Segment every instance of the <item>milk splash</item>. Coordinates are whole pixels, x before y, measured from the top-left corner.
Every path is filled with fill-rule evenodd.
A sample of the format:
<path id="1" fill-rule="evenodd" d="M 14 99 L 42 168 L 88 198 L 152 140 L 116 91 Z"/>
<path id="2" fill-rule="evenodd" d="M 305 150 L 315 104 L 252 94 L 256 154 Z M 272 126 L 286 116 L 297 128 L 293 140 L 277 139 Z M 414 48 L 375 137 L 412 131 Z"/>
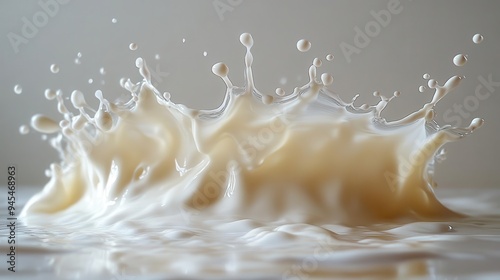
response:
<path id="1" fill-rule="evenodd" d="M 239 88 L 230 81 L 228 67 L 222 63 L 215 64 L 211 70 L 228 86 L 222 106 L 213 110 L 195 110 L 172 102 L 168 93 L 162 94 L 152 85 L 150 72 L 143 58 L 137 58 L 136 65 L 143 78 L 141 82 L 122 81 L 122 86 L 130 92 L 130 100 L 113 102 L 106 100 L 100 90 L 94 93 L 101 103 L 96 110 L 88 106 L 82 92 L 74 90 L 69 101 L 78 113 L 68 111 L 61 91 L 46 91 L 46 99 L 56 99 L 63 120 L 57 121 L 42 115 L 34 115 L 31 126 L 39 132 L 56 134 L 50 142 L 63 160 L 50 166 L 50 180 L 43 190 L 29 201 L 21 214 L 27 224 L 36 224 L 42 215 L 44 224 L 51 222 L 109 224 L 148 217 L 157 226 L 174 222 L 166 218 L 189 213 L 200 219 L 253 220 L 268 222 L 328 224 L 336 223 L 356 225 L 392 220 L 438 219 L 460 215 L 444 207 L 434 195 L 433 167 L 435 158 L 444 144 L 470 134 L 484 122 L 475 118 L 468 127 L 440 127 L 434 120 L 434 105 L 459 85 L 463 77 L 453 76 L 442 85 L 432 78 L 428 85 L 435 91 L 431 100 L 416 111 L 399 120 L 387 122 L 380 114 L 399 91 L 388 98 L 377 91 L 373 94 L 381 99 L 377 104 L 355 106 L 356 96 L 348 103 L 329 89 L 334 78 L 326 72 L 318 77 L 319 58 L 309 67 L 309 82 L 288 94 L 278 87 L 275 95 L 264 94 L 255 87 L 252 70 L 253 57 L 251 51 L 253 40 L 250 34 L 244 32 L 239 39 L 245 47 L 245 85 Z M 303 52 L 311 46 L 299 40 L 298 46 Z"/>

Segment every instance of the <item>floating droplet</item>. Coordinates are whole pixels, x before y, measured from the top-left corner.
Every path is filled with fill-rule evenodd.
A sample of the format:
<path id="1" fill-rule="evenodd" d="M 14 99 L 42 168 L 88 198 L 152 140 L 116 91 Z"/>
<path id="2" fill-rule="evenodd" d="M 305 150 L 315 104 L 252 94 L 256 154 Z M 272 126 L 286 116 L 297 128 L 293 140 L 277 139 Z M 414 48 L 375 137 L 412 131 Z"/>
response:
<path id="1" fill-rule="evenodd" d="M 208 54 L 205 50 L 203 53 L 203 57 L 204 55 L 206 57 Z"/>
<path id="2" fill-rule="evenodd" d="M 133 51 L 137 50 L 138 49 L 138 45 L 136 43 L 132 43 L 129 45 L 129 49 Z"/>
<path id="3" fill-rule="evenodd" d="M 58 123 L 52 119 L 48 117 L 38 114 L 39 115 L 34 115 L 31 120 L 31 126 L 38 131 L 42 133 L 46 133 L 48 134 L 57 132 L 60 128 Z"/>
<path id="4" fill-rule="evenodd" d="M 99 71 L 101 75 L 105 75 L 106 73 L 104 68 L 102 66 Z"/>
<path id="5" fill-rule="evenodd" d="M 331 85 L 333 82 L 333 76 L 331 74 L 327 73 L 324 73 L 321 75 L 321 79 L 324 85 L 327 86 Z"/>
<path id="6" fill-rule="evenodd" d="M 462 54 L 457 54 L 453 59 L 453 63 L 457 66 L 462 66 L 466 64 L 467 60 L 467 56 L 466 56 Z"/>
<path id="7" fill-rule="evenodd" d="M 55 98 L 57 95 L 56 91 L 50 89 L 46 89 L 44 93 L 46 99 L 51 100 L 55 99 Z"/>
<path id="8" fill-rule="evenodd" d="M 93 79 L 91 77 L 89 80 L 88 78 L 88 83 L 91 84 L 93 83 Z"/>
<path id="9" fill-rule="evenodd" d="M 54 64 L 53 63 L 50 67 L 50 71 L 55 74 L 56 73 L 60 72 L 58 71 L 60 70 L 58 65 Z"/>
<path id="10" fill-rule="evenodd" d="M 483 41 L 484 37 L 480 34 L 475 34 L 473 37 L 473 41 L 475 44 L 479 44 Z"/>
<path id="11" fill-rule="evenodd" d="M 308 40 L 302 39 L 297 42 L 297 49 L 302 52 L 306 52 L 311 48 L 311 44 Z"/>
<path id="12" fill-rule="evenodd" d="M 29 133 L 29 131 L 30 131 L 28 126 L 27 125 L 23 125 L 19 127 L 19 130 L 20 134 L 25 135 Z"/>
<path id="13" fill-rule="evenodd" d="M 159 60 L 160 59 L 160 55 L 158 54 L 156 54 L 155 57 L 156 60 Z"/>
<path id="14" fill-rule="evenodd" d="M 78 65 L 82 63 L 81 62 L 82 53 L 80 52 L 77 53 L 77 58 L 75 58 L 74 63 Z"/>
<path id="15" fill-rule="evenodd" d="M 113 23 L 117 23 L 117 19 L 116 18 L 112 18 L 111 22 Z"/>
<path id="16" fill-rule="evenodd" d="M 426 73 L 423 75 L 423 79 L 427 79 L 426 80 L 430 79 L 430 74 Z"/>
<path id="17" fill-rule="evenodd" d="M 400 91 L 394 91 L 393 96 L 398 97 L 402 94 L 401 93 Z"/>
<path id="18" fill-rule="evenodd" d="M 419 92 L 423 93 L 427 88 L 424 86 L 420 86 L 418 90 L 419 90 Z"/>
<path id="19" fill-rule="evenodd" d="M 285 91 L 281 88 L 276 88 L 275 93 L 279 96 L 283 96 L 285 95 Z"/>
<path id="20" fill-rule="evenodd" d="M 326 58 L 328 61 L 332 61 L 334 59 L 334 55 L 330 54 L 329 53 L 326 57 Z"/>
<path id="21" fill-rule="evenodd" d="M 22 88 L 21 86 L 17 84 L 17 85 L 14 86 L 14 92 L 17 94 L 21 94 L 23 89 Z"/>

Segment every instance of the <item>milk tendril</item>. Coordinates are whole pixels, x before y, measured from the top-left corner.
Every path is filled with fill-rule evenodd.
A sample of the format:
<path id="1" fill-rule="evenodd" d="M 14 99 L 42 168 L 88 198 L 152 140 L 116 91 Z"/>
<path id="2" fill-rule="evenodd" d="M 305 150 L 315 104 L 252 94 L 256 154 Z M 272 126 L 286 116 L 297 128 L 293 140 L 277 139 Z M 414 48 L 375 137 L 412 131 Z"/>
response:
<path id="1" fill-rule="evenodd" d="M 50 143 L 59 153 L 62 162 L 50 164 L 50 180 L 42 191 L 31 199 L 21 214 L 27 223 L 37 223 L 41 214 L 46 219 L 111 224 L 124 219 L 146 217 L 161 218 L 185 212 L 196 213 L 197 217 L 240 219 L 247 218 L 265 221 L 305 222 L 315 224 L 328 223 L 363 224 L 395 219 L 435 219 L 459 215 L 444 207 L 434 195 L 433 167 L 435 158 L 444 144 L 464 137 L 482 125 L 483 119 L 476 118 L 466 127 L 440 127 L 434 120 L 434 106 L 464 80 L 462 76 L 452 76 L 442 84 L 428 75 L 424 75 L 434 93 L 429 102 L 400 120 L 387 121 L 380 115 L 389 102 L 401 94 L 397 91 L 389 97 L 379 92 L 374 93 L 380 100 L 374 105 L 355 105 L 358 94 L 347 103 L 330 89 L 335 83 L 330 73 L 317 74 L 322 61 L 316 58 L 308 69 L 309 81 L 292 92 L 286 92 L 280 88 L 269 94 L 259 91 L 254 85 L 251 48 L 254 43 L 251 34 L 245 33 L 239 38 L 245 49 L 245 86 L 238 86 L 231 83 L 228 65 L 216 63 L 211 71 L 222 79 L 227 88 L 224 100 L 218 109 L 210 110 L 197 110 L 172 102 L 169 93 L 162 94 L 152 85 L 150 72 L 144 59 L 138 58 L 135 63 L 143 80 L 134 84 L 130 79 L 120 82 L 131 95 L 127 101 L 109 102 L 99 90 L 95 94 L 100 106 L 91 109 L 80 90 L 73 91 L 67 103 L 61 91 L 46 90 L 45 98 L 56 101 L 61 120 L 54 120 L 43 115 L 34 115 L 30 125 L 39 132 L 53 135 Z M 296 47 L 302 52 L 310 50 L 310 41 L 299 40 Z M 464 64 L 465 56 L 454 59 L 456 64 Z M 476 35 L 473 42 L 482 42 L 482 36 Z M 138 45 L 131 43 L 129 49 L 136 50 Z M 333 55 L 328 54 L 327 61 L 333 60 Z"/>

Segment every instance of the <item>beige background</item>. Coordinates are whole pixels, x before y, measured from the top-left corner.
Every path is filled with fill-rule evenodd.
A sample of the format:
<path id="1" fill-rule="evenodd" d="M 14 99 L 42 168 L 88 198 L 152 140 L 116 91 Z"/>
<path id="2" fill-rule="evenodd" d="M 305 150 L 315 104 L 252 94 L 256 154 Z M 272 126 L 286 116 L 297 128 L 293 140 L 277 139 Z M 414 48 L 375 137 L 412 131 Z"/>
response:
<path id="1" fill-rule="evenodd" d="M 42 98 L 45 88 L 61 89 L 68 94 L 75 89 L 82 90 L 94 105 L 93 91 L 101 89 L 110 100 L 126 93 L 117 85 L 120 77 L 129 77 L 138 82 L 139 75 L 135 67 L 135 58 L 142 55 L 157 74 L 155 80 L 160 90 L 172 92 L 172 100 L 197 108 L 214 108 L 223 100 L 224 84 L 211 73 L 211 65 L 222 60 L 229 65 L 232 82 L 242 85 L 244 49 L 238 39 L 241 32 L 251 32 L 254 38 L 255 76 L 257 86 L 264 92 L 272 92 L 278 85 L 289 91 L 306 82 L 308 66 L 314 57 L 333 53 L 336 57 L 333 63 L 325 63 L 320 70 L 332 72 L 335 78 L 333 89 L 347 100 L 357 93 L 362 95 L 361 102 L 376 102 L 371 94 L 375 89 L 387 94 L 399 89 L 403 94 L 386 109 L 385 116 L 389 119 L 399 118 L 431 98 L 431 92 L 419 93 L 417 88 L 425 83 L 421 75 L 427 72 L 442 82 L 450 76 L 458 74 L 467 76 L 461 87 L 437 106 L 438 121 L 442 124 L 468 123 L 473 117 L 484 117 L 487 123 L 472 136 L 448 147 L 448 160 L 438 166 L 437 181 L 445 187 L 500 187 L 499 156 L 500 106 L 500 87 L 491 87 L 495 91 L 482 101 L 474 97 L 475 88 L 480 84 L 479 75 L 500 82 L 500 54 L 497 47 L 500 43 L 500 1 L 432 0 L 294 1 L 221 0 L 211 1 L 66 1 L 0 1 L 0 89 L 2 96 L 0 115 L 0 185 L 6 182 L 7 165 L 17 165 L 18 185 L 43 185 L 47 180 L 43 172 L 58 156 L 36 132 L 23 136 L 18 133 L 18 126 L 29 123 L 30 115 L 40 112 L 57 118 L 55 104 Z M 372 28 L 369 42 L 355 44 L 356 28 Z M 308 53 L 299 53 L 294 44 L 301 38 L 308 38 L 314 44 Z M 456 53 L 469 54 L 469 63 L 463 67 L 453 66 L 452 59 Z M 381 25 L 375 21 L 374 15 L 388 9 L 388 5 L 392 7 L 391 19 Z M 473 44 L 471 38 L 477 31 L 485 35 L 485 41 L 479 45 Z M 450 110 L 465 103 L 470 110 L 462 116 Z M 344 55 L 341 47 L 348 45 L 360 52 L 348 56 Z M 59 64 L 61 71 L 57 74 L 50 73 L 49 66 L 53 63 Z M 17 96 L 13 91 L 14 84 L 22 84 L 23 93 Z M 138 43 L 139 49 L 133 53 L 127 46 L 132 42 Z M 81 65 L 74 64 L 78 51 L 82 53 Z M 27 21 L 36 28 L 23 32 Z M 101 66 L 106 70 L 105 76 L 98 73 Z M 39 3 L 52 3 L 47 10 Z M 160 54 L 160 60 L 154 60 L 155 54 Z M 113 24 L 111 18 L 116 18 L 118 22 Z M 483 87 L 482 96 L 488 94 Z M 14 36 L 19 41 L 12 43 Z"/>

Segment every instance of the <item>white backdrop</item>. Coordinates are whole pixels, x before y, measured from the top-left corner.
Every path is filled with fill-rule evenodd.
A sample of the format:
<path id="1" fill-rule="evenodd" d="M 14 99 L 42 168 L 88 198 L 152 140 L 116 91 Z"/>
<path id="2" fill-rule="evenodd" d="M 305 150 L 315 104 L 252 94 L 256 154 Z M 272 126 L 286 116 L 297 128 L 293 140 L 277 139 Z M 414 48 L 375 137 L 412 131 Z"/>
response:
<path id="1" fill-rule="evenodd" d="M 122 76 L 138 81 L 140 77 L 135 66 L 135 58 L 142 55 L 155 73 L 153 78 L 161 91 L 170 91 L 174 101 L 198 108 L 215 108 L 222 100 L 225 85 L 211 73 L 212 64 L 222 61 L 228 64 L 232 81 L 242 85 L 244 48 L 238 43 L 241 32 L 251 32 L 255 41 L 253 52 L 256 84 L 262 91 L 271 93 L 279 85 L 288 91 L 306 82 L 308 67 L 314 57 L 332 53 L 336 56 L 332 64 L 325 61 L 321 70 L 333 73 L 335 80 L 332 88 L 347 100 L 357 93 L 362 95 L 360 102 L 377 102 L 371 94 L 375 89 L 387 95 L 398 89 L 403 94 L 386 109 L 385 116 L 389 119 L 399 118 L 418 108 L 432 96 L 431 90 L 419 94 L 418 87 L 426 83 L 421 77 L 426 71 L 441 82 L 453 75 L 465 75 L 466 79 L 459 89 L 437 106 L 437 119 L 442 124 L 467 124 L 473 117 L 483 117 L 487 123 L 471 136 L 448 147 L 448 160 L 437 166 L 437 182 L 446 187 L 488 187 L 500 185 L 499 159 L 500 103 L 500 54 L 497 47 L 500 43 L 500 2 L 493 0 L 468 1 L 464 0 L 369 0 L 306 1 L 222 0 L 188 1 L 98 1 L 41 0 L 37 1 L 1 1 L 0 6 L 0 68 L 0 87 L 2 98 L 0 114 L 0 177 L 2 184 L 6 183 L 7 166 L 16 165 L 19 185 L 43 185 L 47 180 L 43 171 L 58 157 L 39 133 L 31 131 L 28 135 L 19 135 L 18 126 L 29 123 L 30 116 L 38 112 L 57 118 L 55 103 L 44 99 L 43 93 L 46 88 L 61 89 L 67 94 L 76 89 L 83 91 L 91 103 L 95 104 L 94 91 L 100 88 L 110 100 L 124 93 L 117 83 Z M 308 38 L 314 44 L 308 53 L 298 53 L 295 44 L 301 38 Z M 459 53 L 467 54 L 470 61 L 463 67 L 453 66 L 452 57 Z M 486 39 L 479 45 L 473 44 L 471 37 L 476 33 L 482 33 Z M 49 66 L 54 63 L 60 66 L 60 73 L 50 73 Z M 24 88 L 21 94 L 15 94 L 13 88 L 18 83 Z M 132 52 L 128 45 L 133 42 L 138 44 L 138 50 Z M 73 63 L 79 51 L 82 55 L 80 65 Z M 483 83 L 479 96 L 474 90 Z M 99 74 L 102 66 L 106 75 Z"/>

